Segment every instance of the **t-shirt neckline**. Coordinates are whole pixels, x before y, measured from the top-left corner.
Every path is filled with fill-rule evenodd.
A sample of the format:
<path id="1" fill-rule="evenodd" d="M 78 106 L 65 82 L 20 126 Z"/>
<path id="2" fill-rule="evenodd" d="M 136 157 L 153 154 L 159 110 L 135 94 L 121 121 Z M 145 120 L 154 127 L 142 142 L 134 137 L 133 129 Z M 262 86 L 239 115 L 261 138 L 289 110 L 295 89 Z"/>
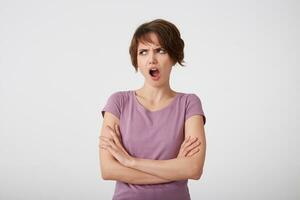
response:
<path id="1" fill-rule="evenodd" d="M 180 92 L 176 92 L 176 94 L 172 101 L 169 104 L 162 108 L 158 110 L 153 111 L 149 110 L 142 105 L 138 100 L 135 94 L 135 90 L 133 90 L 131 91 L 132 95 L 132 96 L 136 105 L 143 110 L 149 113 L 158 113 L 168 109 L 168 108 L 172 107 L 172 106 L 176 101 L 180 94 Z"/>

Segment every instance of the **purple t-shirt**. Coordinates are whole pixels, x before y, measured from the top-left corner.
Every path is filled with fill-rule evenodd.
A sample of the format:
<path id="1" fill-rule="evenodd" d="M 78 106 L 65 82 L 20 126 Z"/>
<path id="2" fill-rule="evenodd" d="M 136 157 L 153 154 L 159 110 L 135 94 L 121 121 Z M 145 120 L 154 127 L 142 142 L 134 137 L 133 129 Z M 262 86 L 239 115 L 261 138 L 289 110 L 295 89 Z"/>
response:
<path id="1" fill-rule="evenodd" d="M 119 91 L 112 94 L 108 99 L 107 103 L 101 112 L 103 117 L 106 110 L 117 117 L 120 121 L 120 130 L 124 147 L 131 156 L 135 157 L 147 159 L 164 160 L 176 158 L 180 149 L 181 144 L 184 140 L 184 125 L 186 120 L 193 115 L 200 115 L 204 116 L 204 124 L 206 120 L 199 97 L 195 94 L 177 93 L 173 100 L 168 105 L 161 109 L 156 111 L 149 111 L 137 100 L 134 89 L 127 91 Z M 182 200 L 190 200 L 188 185 L 187 184 L 188 180 L 180 180 L 167 183 L 157 184 L 145 184 L 147 185 L 130 184 L 119 181 L 116 184 L 113 200 Z"/>

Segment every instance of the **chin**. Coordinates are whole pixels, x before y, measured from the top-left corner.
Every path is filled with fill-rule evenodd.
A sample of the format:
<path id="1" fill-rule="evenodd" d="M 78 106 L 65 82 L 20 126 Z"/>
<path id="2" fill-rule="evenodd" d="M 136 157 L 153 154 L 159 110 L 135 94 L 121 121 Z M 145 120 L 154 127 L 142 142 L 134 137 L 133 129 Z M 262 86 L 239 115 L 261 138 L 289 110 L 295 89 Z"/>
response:
<path id="1" fill-rule="evenodd" d="M 154 87 L 160 87 L 166 85 L 166 82 L 162 81 L 163 80 L 155 81 L 150 80 L 150 82 L 148 82 L 148 84 Z"/>

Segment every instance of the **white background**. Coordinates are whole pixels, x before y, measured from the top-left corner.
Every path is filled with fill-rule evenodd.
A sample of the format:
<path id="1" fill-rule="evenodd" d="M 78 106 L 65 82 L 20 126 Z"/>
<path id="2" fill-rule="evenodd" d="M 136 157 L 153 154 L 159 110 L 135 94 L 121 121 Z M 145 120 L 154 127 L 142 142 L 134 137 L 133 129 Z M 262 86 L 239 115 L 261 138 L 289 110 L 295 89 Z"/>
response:
<path id="1" fill-rule="evenodd" d="M 128 48 L 133 33 L 139 24 L 158 18 L 162 18 L 173 22 L 179 29 L 185 42 L 185 58 L 187 67 L 176 66 L 172 72 L 171 86 L 174 90 L 187 93 L 195 93 L 201 98 L 207 121 L 205 127 L 207 139 L 207 152 L 204 173 L 200 180 L 188 182 L 192 199 L 221 200 L 259 199 L 288 200 L 300 199 L 300 193 L 299 120 L 300 116 L 299 79 L 300 28 L 299 1 L 271 1 L 266 0 L 258 1 L 162 1 L 73 1 L 69 0 L 41 1 L 1 0 L 0 6 L 0 199 L 8 200 L 27 199 L 34 200 L 47 199 L 51 200 L 62 199 L 111 199 L 114 189 L 114 181 L 102 181 L 100 177 L 98 154 L 98 137 L 102 119 L 100 111 L 105 104 L 109 95 L 116 91 L 136 89 L 143 85 L 143 77 L 131 66 Z"/>

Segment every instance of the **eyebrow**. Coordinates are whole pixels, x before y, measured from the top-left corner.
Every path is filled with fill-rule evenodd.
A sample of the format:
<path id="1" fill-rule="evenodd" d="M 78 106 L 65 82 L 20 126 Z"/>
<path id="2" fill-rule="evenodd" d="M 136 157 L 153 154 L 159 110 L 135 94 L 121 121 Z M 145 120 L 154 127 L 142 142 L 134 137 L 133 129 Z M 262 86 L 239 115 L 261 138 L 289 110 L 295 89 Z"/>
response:
<path id="1" fill-rule="evenodd" d="M 142 49 L 138 49 L 138 51 L 146 50 L 150 50 L 148 49 L 140 48 Z M 161 49 L 164 47 L 157 47 L 159 48 L 155 48 L 154 50 Z"/>

